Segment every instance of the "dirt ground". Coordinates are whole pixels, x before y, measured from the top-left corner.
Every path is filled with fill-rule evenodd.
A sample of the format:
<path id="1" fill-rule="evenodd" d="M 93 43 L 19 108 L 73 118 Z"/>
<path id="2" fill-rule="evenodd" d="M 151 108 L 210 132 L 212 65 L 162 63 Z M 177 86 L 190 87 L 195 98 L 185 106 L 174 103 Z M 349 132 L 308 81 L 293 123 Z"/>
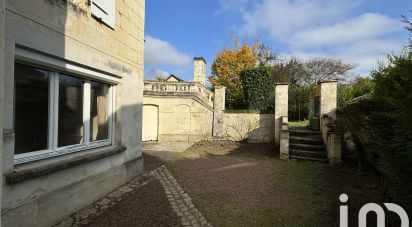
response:
<path id="1" fill-rule="evenodd" d="M 166 198 L 162 187 L 159 181 L 152 181 L 143 187 L 135 191 L 135 193 L 125 198 L 118 204 L 114 207 L 107 210 L 106 212 L 99 216 L 88 226 L 93 227 L 110 227 L 117 226 L 121 227 L 152 226 L 156 226 L 173 227 L 182 226 L 179 218 L 174 213 Z"/>
<path id="2" fill-rule="evenodd" d="M 95 227 L 130 227 L 145 226 L 173 227 L 182 226 L 180 219 L 173 210 L 166 197 L 163 187 L 157 179 L 152 179 L 148 184 L 137 189 L 130 195 L 125 196 L 118 204 L 108 209 L 100 215 L 94 218 L 92 222 L 86 226 Z M 145 166 L 144 171 L 147 172 L 152 170 L 158 167 L 164 163 L 164 160 L 158 157 L 144 153 L 143 155 L 145 162 Z"/>
<path id="3" fill-rule="evenodd" d="M 178 180 L 194 199 L 195 204 L 208 220 L 217 226 L 339 226 L 339 194 L 346 193 L 349 197 L 349 212 L 350 226 L 354 226 L 357 221 L 357 215 L 360 207 L 369 202 L 382 203 L 383 194 L 379 189 L 379 176 L 372 171 L 360 173 L 356 168 L 345 166 L 331 166 L 327 164 L 299 161 L 280 161 L 272 149 L 272 144 L 245 144 L 227 141 L 219 141 L 209 142 L 196 143 L 185 152 L 181 154 L 179 159 L 168 162 L 168 166 L 174 173 Z"/>
<path id="4" fill-rule="evenodd" d="M 361 174 L 356 168 L 345 166 L 332 166 L 321 163 L 298 161 L 281 161 L 272 149 L 272 144 L 246 144 L 227 141 L 206 141 L 193 144 L 186 152 L 180 152 L 189 145 L 185 145 L 177 151 L 164 151 L 157 145 L 150 145 L 144 155 L 145 165 L 145 171 L 149 171 L 165 163 L 185 190 L 192 198 L 195 205 L 208 221 L 215 226 L 339 226 L 339 194 L 344 193 L 349 194 L 349 226 L 357 226 L 357 215 L 360 207 L 369 202 L 375 202 L 381 204 L 383 195 L 380 189 L 380 177 L 372 171 L 365 171 Z M 180 220 L 175 214 L 168 202 L 159 180 L 154 180 L 125 197 L 116 205 L 94 219 L 90 226 L 181 226 Z"/>

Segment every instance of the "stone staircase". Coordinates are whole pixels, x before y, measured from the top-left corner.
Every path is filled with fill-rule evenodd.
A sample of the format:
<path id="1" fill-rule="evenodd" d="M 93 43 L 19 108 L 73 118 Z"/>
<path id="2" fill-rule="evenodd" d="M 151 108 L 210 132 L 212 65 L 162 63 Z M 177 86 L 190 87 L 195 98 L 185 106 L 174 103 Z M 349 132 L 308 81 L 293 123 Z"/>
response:
<path id="1" fill-rule="evenodd" d="M 289 129 L 289 138 L 290 142 L 289 147 L 289 159 L 305 160 L 314 161 L 327 162 L 327 157 L 326 148 L 324 145 L 320 131 L 311 130 L 306 128 L 300 128 L 296 129 Z"/>

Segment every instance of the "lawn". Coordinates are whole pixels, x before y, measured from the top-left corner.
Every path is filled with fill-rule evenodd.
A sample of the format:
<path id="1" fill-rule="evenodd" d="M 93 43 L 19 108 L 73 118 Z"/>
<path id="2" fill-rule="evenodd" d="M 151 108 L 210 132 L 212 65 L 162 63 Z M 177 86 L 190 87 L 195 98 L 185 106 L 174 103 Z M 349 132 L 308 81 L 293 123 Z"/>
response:
<path id="1" fill-rule="evenodd" d="M 289 123 L 289 127 L 308 127 L 309 125 L 309 120 L 304 120 L 302 121 L 290 121 Z"/>
<path id="2" fill-rule="evenodd" d="M 272 144 L 245 144 L 226 141 L 198 142 L 182 154 L 178 158 L 167 163 L 169 169 L 173 172 L 177 179 L 189 193 L 198 208 L 213 225 L 218 226 L 338 226 L 339 218 L 339 195 L 344 192 L 349 195 L 350 221 L 354 222 L 357 218 L 356 213 L 363 204 L 369 202 L 381 202 L 382 194 L 377 186 L 378 178 L 373 174 L 359 174 L 357 170 L 349 167 L 338 167 L 320 163 L 293 161 L 281 161 L 272 150 Z"/>

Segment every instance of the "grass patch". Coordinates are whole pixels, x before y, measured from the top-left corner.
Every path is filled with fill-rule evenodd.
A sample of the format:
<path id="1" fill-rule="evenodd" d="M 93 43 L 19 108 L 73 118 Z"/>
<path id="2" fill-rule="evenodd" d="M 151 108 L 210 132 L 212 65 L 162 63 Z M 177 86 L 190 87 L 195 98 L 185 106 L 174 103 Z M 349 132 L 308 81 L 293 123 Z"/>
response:
<path id="1" fill-rule="evenodd" d="M 229 203 L 223 203 L 219 201 L 196 197 L 194 201 L 196 205 L 203 213 L 210 222 L 215 226 L 223 227 L 242 226 L 316 226 L 316 221 L 300 215 L 296 215 L 287 210 L 277 207 L 266 207 L 252 208 L 246 207 L 241 204 Z"/>
<path id="2" fill-rule="evenodd" d="M 304 162 L 306 163 L 286 162 L 278 160 L 272 160 L 273 168 L 273 172 L 269 173 L 271 177 L 267 179 L 277 183 L 278 187 L 272 189 L 271 193 L 276 201 L 268 202 L 263 202 L 258 206 L 253 207 L 241 203 L 222 201 L 205 195 L 199 194 L 192 197 L 195 204 L 212 224 L 216 226 L 319 226 L 326 226 L 329 224 L 322 224 L 323 220 L 317 219 L 322 216 L 322 212 L 328 208 L 323 203 L 318 201 L 321 187 L 323 187 L 321 180 L 317 175 L 322 170 L 322 164 Z M 253 156 L 247 156 L 248 161 Z M 265 161 L 259 157 L 258 161 Z M 274 198 L 266 198 L 271 201 Z M 244 158 L 242 154 L 240 158 Z"/>
<path id="3" fill-rule="evenodd" d="M 167 163 L 168 167 L 191 196 L 195 205 L 213 225 L 218 226 L 320 226 L 318 218 L 325 209 L 325 204 L 319 201 L 320 190 L 323 186 L 322 180 L 319 176 L 325 165 L 320 163 L 283 161 L 264 154 L 271 152 L 261 152 L 254 150 L 259 145 L 245 144 L 241 148 L 237 147 L 239 144 L 229 142 L 225 143 L 220 142 L 213 146 L 211 144 L 195 145 L 179 155 L 178 159 Z M 233 189 L 233 191 L 219 190 L 203 191 L 192 187 L 201 187 L 190 183 L 194 179 L 188 175 L 188 170 L 180 166 L 179 160 L 196 157 L 203 159 L 210 160 L 210 168 L 206 168 L 209 173 L 203 170 L 198 174 L 207 175 L 220 175 L 216 178 L 217 184 L 224 184 L 228 177 L 221 170 L 237 164 L 217 165 L 223 159 L 236 159 L 248 163 L 254 163 L 258 166 L 266 166 L 265 171 L 259 172 L 255 177 L 265 177 L 262 185 L 249 185 L 253 190 L 249 191 Z M 254 195 L 262 192 L 258 202 L 252 204 L 238 199 L 232 199 L 238 195 L 243 196 L 247 194 Z M 236 178 L 240 178 L 243 184 L 252 184 L 250 178 L 242 178 L 242 175 L 257 167 L 253 167 L 249 170 L 240 168 L 236 172 Z M 207 176 L 203 179 L 209 184 L 215 184 Z M 192 159 L 193 166 L 201 166 L 200 162 Z M 266 191 L 257 190 L 257 187 L 264 187 Z M 236 187 L 231 184 L 226 187 Z"/>
<path id="4" fill-rule="evenodd" d="M 308 127 L 309 125 L 309 120 L 305 120 L 303 121 L 290 121 L 289 123 L 289 127 Z"/>
<path id="5" fill-rule="evenodd" d="M 373 187 L 373 176 L 369 177 L 364 175 L 360 179 L 356 168 L 344 167 L 336 167 L 321 163 L 300 161 L 283 161 L 274 155 L 272 144 L 245 144 L 227 141 L 207 141 L 197 143 L 184 152 L 179 154 L 178 158 L 167 163 L 168 167 L 182 186 L 190 195 L 195 205 L 204 215 L 209 222 L 216 226 L 338 226 L 339 220 L 339 195 L 344 192 L 350 195 L 351 201 L 350 212 L 358 212 L 363 205 L 370 202 L 379 203 L 383 197 L 378 189 L 367 189 Z M 357 216 L 349 216 L 349 226 L 357 226 Z"/>

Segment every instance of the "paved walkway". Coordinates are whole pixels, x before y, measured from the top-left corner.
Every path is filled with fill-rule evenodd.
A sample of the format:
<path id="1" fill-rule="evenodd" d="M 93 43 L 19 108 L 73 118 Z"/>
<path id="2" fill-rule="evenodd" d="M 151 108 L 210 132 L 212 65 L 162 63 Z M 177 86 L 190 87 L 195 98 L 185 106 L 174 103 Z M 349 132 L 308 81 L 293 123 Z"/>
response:
<path id="1" fill-rule="evenodd" d="M 183 226 L 211 226 L 193 204 L 191 199 L 187 193 L 181 187 L 173 176 L 167 169 L 164 165 L 162 165 L 154 171 L 155 176 L 159 179 L 164 189 L 169 202 L 172 207 L 174 211 L 181 219 Z"/>
<path id="2" fill-rule="evenodd" d="M 172 159 L 179 152 L 186 150 L 192 144 L 186 143 L 144 143 L 143 147 L 144 153 L 145 169 L 144 174 L 123 185 L 99 200 L 83 208 L 77 212 L 71 215 L 55 226 L 68 226 L 139 226 L 211 226 L 193 204 L 191 199 L 164 165 L 164 161 Z"/>
<path id="3" fill-rule="evenodd" d="M 193 145 L 193 143 L 183 142 L 164 142 L 160 143 L 156 142 L 143 142 L 142 145 L 143 152 L 146 154 L 152 155 L 157 157 L 163 160 L 169 160 L 173 159 L 176 155 L 177 154 L 182 152 L 186 150 L 191 146 Z"/>

